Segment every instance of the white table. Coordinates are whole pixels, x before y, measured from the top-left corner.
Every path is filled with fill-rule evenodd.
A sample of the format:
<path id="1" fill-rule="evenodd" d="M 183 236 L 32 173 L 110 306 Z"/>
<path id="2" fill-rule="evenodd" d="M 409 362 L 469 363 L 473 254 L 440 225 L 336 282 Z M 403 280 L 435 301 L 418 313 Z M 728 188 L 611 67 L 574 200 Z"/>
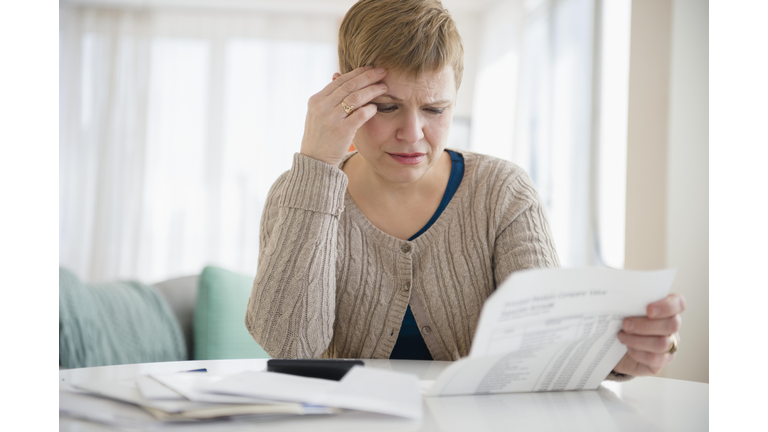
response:
<path id="1" fill-rule="evenodd" d="M 420 431 L 582 431 L 708 431 L 709 415 L 708 384 L 678 380 L 646 377 L 623 383 L 606 382 L 595 391 L 580 391 L 430 398 L 424 398 L 424 419 L 416 421 L 363 412 L 351 412 L 330 416 L 312 416 L 251 422 L 221 422 L 192 425 L 175 425 L 162 429 L 173 431 L 306 431 L 319 432 L 362 431 L 366 432 L 389 431 L 403 432 Z M 138 364 L 63 370 L 59 371 L 60 379 L 70 383 L 99 380 L 112 381 L 130 379 L 138 375 L 153 373 L 170 373 L 206 367 L 210 373 L 232 374 L 247 370 L 266 370 L 266 360 L 213 360 Z M 376 367 L 411 373 L 424 380 L 434 380 L 451 362 L 391 360 L 365 360 L 366 367 Z M 119 430 L 105 425 L 60 417 L 60 431 L 104 431 Z"/>

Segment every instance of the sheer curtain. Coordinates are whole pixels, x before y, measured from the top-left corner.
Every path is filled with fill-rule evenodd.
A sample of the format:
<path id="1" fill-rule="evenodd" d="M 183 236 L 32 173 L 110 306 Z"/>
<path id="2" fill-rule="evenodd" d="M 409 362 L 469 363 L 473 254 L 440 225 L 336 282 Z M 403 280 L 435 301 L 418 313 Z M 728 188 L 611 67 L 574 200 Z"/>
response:
<path id="1" fill-rule="evenodd" d="M 337 67 L 336 36 L 339 16 L 323 15 L 239 14 L 160 10 L 113 10 L 60 6 L 60 263 L 90 281 L 130 277 L 149 282 L 197 272 L 210 263 L 248 274 L 256 274 L 259 220 L 268 189 L 277 177 L 290 167 L 293 153 L 300 149 L 307 99 L 326 84 Z"/>
<path id="2" fill-rule="evenodd" d="M 588 266 L 601 263 L 596 244 L 595 211 L 598 196 L 593 191 L 596 180 L 593 161 L 597 150 L 594 130 L 598 121 L 593 95 L 596 89 L 593 65 L 596 60 L 594 46 L 596 38 L 595 8 L 598 0 L 510 0 L 501 2 L 486 14 L 484 26 L 485 31 L 473 111 L 472 149 L 513 161 L 528 172 L 544 202 L 561 262 L 564 267 Z"/>
<path id="3" fill-rule="evenodd" d="M 204 265 L 213 264 L 254 275 L 258 253 L 258 228 L 265 197 L 275 178 L 290 167 L 292 155 L 299 150 L 308 97 L 322 89 L 337 68 L 336 37 L 341 16 L 330 14 L 231 13 L 175 9 L 108 9 L 61 4 L 60 19 L 60 263 L 87 280 L 135 278 L 149 282 L 199 272 Z M 622 146 L 627 147 L 622 131 L 622 101 L 608 100 L 626 90 L 621 83 L 595 78 L 600 59 L 599 18 L 603 0 L 505 0 L 493 3 L 482 15 L 480 46 L 466 45 L 467 52 L 478 51 L 471 121 L 453 123 L 450 145 L 510 159 L 528 171 L 545 203 L 563 266 L 621 265 L 623 242 Z M 612 260 L 604 260 L 597 245 L 611 251 Z M 600 71 L 627 79 L 603 65 Z M 623 48 L 602 48 L 605 53 L 622 52 Z M 611 84 L 600 95 L 599 82 Z"/>

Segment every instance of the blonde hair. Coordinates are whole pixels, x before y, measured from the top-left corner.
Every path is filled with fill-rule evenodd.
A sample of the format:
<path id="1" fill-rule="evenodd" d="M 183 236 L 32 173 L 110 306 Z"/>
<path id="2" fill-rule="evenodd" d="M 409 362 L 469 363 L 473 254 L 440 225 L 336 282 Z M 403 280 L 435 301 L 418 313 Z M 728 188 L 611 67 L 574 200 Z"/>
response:
<path id="1" fill-rule="evenodd" d="M 459 88 L 463 73 L 463 48 L 461 38 L 451 16 L 439 0 L 360 0 L 352 6 L 346 14 L 340 26 L 338 50 L 340 72 L 344 74 L 360 67 L 370 65 L 379 66 L 417 78 L 424 72 L 434 72 L 443 70 L 447 66 L 452 66 L 455 74 L 456 88 Z"/>

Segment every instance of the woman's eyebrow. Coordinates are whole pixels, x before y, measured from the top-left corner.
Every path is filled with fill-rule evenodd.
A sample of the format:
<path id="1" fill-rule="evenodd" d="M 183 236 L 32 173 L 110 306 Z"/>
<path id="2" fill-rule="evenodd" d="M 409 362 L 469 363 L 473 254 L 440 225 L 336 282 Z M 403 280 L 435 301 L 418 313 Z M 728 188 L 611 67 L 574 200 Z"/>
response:
<path id="1" fill-rule="evenodd" d="M 441 100 L 432 102 L 428 102 L 427 105 L 434 105 L 445 104 L 451 102 L 450 100 L 446 99 L 445 100 Z M 398 102 L 402 102 L 403 100 L 399 98 L 389 94 L 384 94 L 378 97 L 386 97 L 391 99 L 394 101 Z"/>
<path id="2" fill-rule="evenodd" d="M 402 102 L 402 99 L 399 98 L 391 95 L 389 94 L 384 94 L 378 97 L 387 97 L 393 100 L 398 102 Z"/>

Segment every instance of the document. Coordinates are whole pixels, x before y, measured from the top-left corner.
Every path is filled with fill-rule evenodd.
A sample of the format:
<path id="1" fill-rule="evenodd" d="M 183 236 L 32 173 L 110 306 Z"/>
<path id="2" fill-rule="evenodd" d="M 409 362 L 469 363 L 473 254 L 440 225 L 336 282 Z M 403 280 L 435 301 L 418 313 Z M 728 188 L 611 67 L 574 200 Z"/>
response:
<path id="1" fill-rule="evenodd" d="M 80 417 L 111 424 L 136 424 L 148 421 L 183 422 L 228 418 L 263 418 L 276 416 L 334 414 L 346 409 L 384 414 L 412 419 L 421 419 L 423 411 L 419 382 L 415 375 L 379 369 L 355 366 L 339 381 L 311 378 L 272 372 L 245 371 L 234 375 L 224 376 L 201 373 L 190 374 L 182 373 L 142 376 L 124 380 L 80 382 L 75 384 L 60 383 L 60 413 L 73 417 Z M 92 416 L 87 413 L 94 405 L 110 411 L 101 416 Z M 119 402 L 144 409 L 146 413 L 123 407 Z"/>
<path id="2" fill-rule="evenodd" d="M 196 390 L 211 394 L 263 399 L 268 400 L 311 404 L 315 404 L 338 386 L 340 382 L 331 380 L 304 377 L 272 372 L 246 371 L 222 379 L 218 381 L 207 383 L 201 383 L 196 386 Z"/>
<path id="3" fill-rule="evenodd" d="M 311 378 L 271 372 L 246 371 L 212 383 L 199 385 L 197 390 L 222 395 L 230 395 L 296 402 L 312 406 L 322 406 L 332 408 L 341 408 L 385 414 L 413 419 L 420 419 L 423 412 L 418 378 L 414 375 L 373 368 L 355 366 L 339 381 Z"/>
<path id="4" fill-rule="evenodd" d="M 293 403 L 265 404 L 204 404 L 187 401 L 143 401 L 139 398 L 117 392 L 104 391 L 84 393 L 60 390 L 59 397 L 59 410 L 61 415 L 125 427 L 139 428 L 143 430 L 169 422 L 192 422 L 217 419 L 260 419 L 309 415 L 324 415 L 338 413 L 339 409 L 324 407 L 311 407 Z M 108 381 L 106 385 L 115 385 Z"/>
<path id="5" fill-rule="evenodd" d="M 199 390 L 206 386 L 226 378 L 224 377 L 207 373 L 175 373 L 162 375 L 158 374 L 151 374 L 150 378 L 165 386 L 169 389 L 181 395 L 186 399 L 190 401 L 205 403 L 230 404 L 281 404 L 276 400 L 271 400 L 238 395 L 213 394 Z"/>
<path id="6" fill-rule="evenodd" d="M 96 381 L 80 383 L 73 386 L 75 391 L 87 391 L 88 394 L 74 393 L 67 388 L 60 387 L 60 411 L 74 417 L 87 417 L 84 408 L 101 403 L 106 410 L 120 405 L 108 404 L 92 400 L 92 395 L 141 407 L 154 416 L 155 420 L 166 421 L 180 421 L 205 420 L 223 417 L 237 417 L 248 416 L 262 418 L 272 416 L 320 414 L 333 414 L 339 410 L 322 407 L 308 407 L 298 403 L 271 401 L 264 402 L 252 399 L 257 402 L 246 403 L 247 398 L 238 398 L 236 402 L 210 403 L 191 401 L 184 397 L 170 399 L 166 393 L 159 399 L 148 399 L 140 391 L 138 381 L 146 381 L 147 377 L 139 376 L 136 381 L 130 379 L 118 381 Z M 115 408 L 117 415 L 113 420 L 106 414 L 97 420 L 111 424 L 125 417 L 130 410 L 126 408 Z M 198 382 L 211 381 L 202 374 L 195 374 L 194 380 Z M 144 421 L 146 416 L 138 416 L 138 420 Z M 178 376 L 188 376 L 192 374 L 174 374 Z"/>
<path id="7" fill-rule="evenodd" d="M 414 375 L 379 369 L 354 366 L 342 379 L 337 387 L 320 400 L 319 404 L 325 406 L 350 409 L 391 415 L 414 419 L 422 419 L 423 411 L 418 378 Z"/>
<path id="8" fill-rule="evenodd" d="M 91 394 L 147 408 L 151 408 L 170 413 L 176 413 L 210 407 L 212 404 L 190 401 L 185 399 L 179 400 L 149 400 L 144 398 L 138 388 L 134 380 L 107 381 L 94 381 L 77 383 L 72 386 L 76 389 L 86 391 Z"/>
<path id="9" fill-rule="evenodd" d="M 151 400 L 188 400 L 183 395 L 160 383 L 160 382 L 149 376 L 142 375 L 136 377 L 135 384 L 144 399 Z"/>
<path id="10" fill-rule="evenodd" d="M 522 271 L 514 274 L 489 297 L 484 305 L 469 356 L 454 363 L 441 374 L 427 392 L 426 396 L 441 396 L 567 390 L 596 389 L 628 350 L 616 339 L 624 318 L 630 316 L 645 316 L 647 305 L 667 297 L 676 270 L 638 271 L 586 268 L 582 269 L 539 269 Z"/>
<path id="11" fill-rule="evenodd" d="M 147 411 L 139 406 L 82 392 L 59 389 L 59 411 L 62 416 L 87 420 L 105 424 L 140 430 L 148 428 L 157 423 L 157 419 Z"/>

